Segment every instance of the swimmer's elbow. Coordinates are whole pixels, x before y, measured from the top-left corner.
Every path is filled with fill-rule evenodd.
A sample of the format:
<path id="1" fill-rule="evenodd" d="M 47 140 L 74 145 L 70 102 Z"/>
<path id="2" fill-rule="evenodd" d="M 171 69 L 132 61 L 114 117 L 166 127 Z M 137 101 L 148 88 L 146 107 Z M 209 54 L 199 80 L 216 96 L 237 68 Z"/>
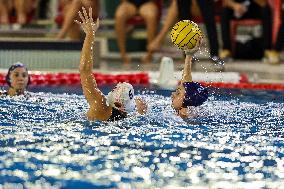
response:
<path id="1" fill-rule="evenodd" d="M 89 122 L 90 121 L 95 121 L 96 119 L 96 117 L 91 113 L 93 112 L 88 111 L 86 115 L 86 116 Z"/>
<path id="2" fill-rule="evenodd" d="M 88 120 L 91 121 L 107 121 L 111 115 L 112 111 L 111 108 L 106 109 L 99 111 L 98 111 L 95 109 L 91 108 L 87 113 L 87 115 L 86 115 Z"/>
<path id="3" fill-rule="evenodd" d="M 90 121 L 96 121 L 96 119 L 95 118 L 91 118 L 87 116 L 87 120 Z"/>

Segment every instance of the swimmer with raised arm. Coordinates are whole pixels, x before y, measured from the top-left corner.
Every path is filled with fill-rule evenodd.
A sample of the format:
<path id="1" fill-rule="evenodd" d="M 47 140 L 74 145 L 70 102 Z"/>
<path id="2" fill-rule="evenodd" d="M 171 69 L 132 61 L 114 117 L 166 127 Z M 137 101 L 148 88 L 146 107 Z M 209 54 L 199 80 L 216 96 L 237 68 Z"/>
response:
<path id="1" fill-rule="evenodd" d="M 182 118 L 186 118 L 191 117 L 190 113 L 192 108 L 195 107 L 202 105 L 207 99 L 208 97 L 208 93 L 207 89 L 203 87 L 200 83 L 196 82 L 193 82 L 192 77 L 192 69 L 191 71 L 192 63 L 192 58 L 195 53 L 199 50 L 202 40 L 201 38 L 199 42 L 194 49 L 189 50 L 185 50 L 186 57 L 185 60 L 182 78 L 180 83 L 176 89 L 172 94 L 171 99 L 172 97 L 172 106 L 176 111 L 178 115 Z"/>
<path id="2" fill-rule="evenodd" d="M 27 88 L 30 83 L 30 78 L 29 76 L 27 67 L 23 64 L 19 62 L 18 62 L 14 64 L 8 69 L 8 72 L 6 76 L 6 82 L 8 85 L 8 90 L 3 92 L 0 91 L 0 95 L 13 96 L 21 95 L 25 95 L 26 91 Z"/>
<path id="3" fill-rule="evenodd" d="M 80 63 L 79 67 L 81 82 L 82 87 L 84 95 L 90 107 L 87 113 L 87 118 L 92 121 L 96 120 L 105 121 L 113 121 L 122 119 L 127 117 L 130 112 L 136 111 L 140 114 L 144 114 L 147 110 L 147 105 L 142 99 L 138 98 L 134 98 L 134 90 L 131 84 L 125 82 L 123 83 L 118 83 L 114 89 L 106 96 L 101 92 L 97 86 L 96 80 L 93 77 L 92 71 L 93 65 L 93 44 L 95 39 L 95 35 L 97 30 L 99 26 L 99 19 L 97 19 L 96 24 L 93 20 L 92 15 L 92 10 L 93 9 L 89 8 L 89 15 L 84 7 L 83 7 L 79 14 L 81 22 L 75 20 L 75 22 L 79 24 L 85 33 L 86 34 L 82 49 Z"/>

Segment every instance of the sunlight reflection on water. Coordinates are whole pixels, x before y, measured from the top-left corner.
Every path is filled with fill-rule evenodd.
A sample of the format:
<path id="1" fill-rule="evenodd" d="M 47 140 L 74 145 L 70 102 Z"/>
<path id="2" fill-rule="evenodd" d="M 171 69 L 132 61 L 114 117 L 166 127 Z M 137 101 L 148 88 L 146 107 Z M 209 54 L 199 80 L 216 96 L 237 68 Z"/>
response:
<path id="1" fill-rule="evenodd" d="M 244 102 L 237 99 L 231 99 L 225 101 L 212 97 L 203 105 L 196 110 L 199 116 L 189 120 L 184 120 L 176 116 L 170 105 L 170 98 L 154 94 L 141 95 L 149 104 L 149 112 L 143 116 L 133 115 L 125 120 L 110 123 L 104 122 L 87 122 L 84 114 L 88 107 L 84 97 L 80 95 L 42 93 L 31 93 L 32 97 L 27 98 L 22 96 L 13 98 L 5 97 L 0 99 L 1 108 L 0 115 L 0 188 L 11 187 L 44 188 L 80 187 L 129 188 L 153 188 L 157 187 L 168 188 L 180 187 L 205 188 L 281 188 L 284 184 L 284 145 L 283 128 L 284 118 L 282 114 L 284 103 L 267 102 L 263 103 Z"/>

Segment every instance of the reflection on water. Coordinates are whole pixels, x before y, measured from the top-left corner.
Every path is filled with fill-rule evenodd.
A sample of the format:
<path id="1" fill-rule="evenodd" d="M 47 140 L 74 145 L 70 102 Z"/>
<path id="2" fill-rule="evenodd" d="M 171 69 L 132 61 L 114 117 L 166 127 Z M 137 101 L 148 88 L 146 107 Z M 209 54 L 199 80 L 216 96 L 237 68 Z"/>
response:
<path id="1" fill-rule="evenodd" d="M 284 187 L 284 139 L 283 135 L 284 121 L 284 103 L 264 101 L 254 103 L 234 98 L 225 101 L 213 96 L 201 107 L 197 110 L 199 116 L 190 120 L 183 120 L 175 115 L 170 106 L 170 98 L 154 94 L 141 95 L 148 101 L 150 106 L 149 111 L 145 116 L 134 115 L 126 120 L 110 123 L 86 121 L 84 114 L 88 107 L 82 95 L 39 93 L 32 93 L 32 98 L 18 97 L 14 98 L 4 97 L 0 99 L 0 188 L 10 187 L 23 188 L 84 188 L 96 187 L 111 188 L 172 188 L 176 187 L 201 188 L 278 188 Z"/>

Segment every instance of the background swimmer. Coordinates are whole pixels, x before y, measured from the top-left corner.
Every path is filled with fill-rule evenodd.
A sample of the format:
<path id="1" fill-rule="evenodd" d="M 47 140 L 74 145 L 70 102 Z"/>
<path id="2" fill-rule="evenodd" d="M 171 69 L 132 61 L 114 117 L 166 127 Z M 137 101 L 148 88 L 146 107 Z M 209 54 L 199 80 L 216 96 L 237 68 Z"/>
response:
<path id="1" fill-rule="evenodd" d="M 0 93 L 2 95 L 6 95 L 13 96 L 25 94 L 25 92 L 27 88 L 30 83 L 30 78 L 29 76 L 27 67 L 23 64 L 18 62 L 14 64 L 10 67 L 6 76 L 6 83 L 7 83 L 9 87 L 7 91 L 5 92 Z"/>
<path id="2" fill-rule="evenodd" d="M 134 91 L 132 85 L 125 83 L 120 83 L 115 87 L 113 91 L 109 93 L 108 98 L 106 98 L 102 92 L 98 89 L 96 81 L 93 77 L 92 73 L 93 63 L 93 43 L 95 39 L 95 34 L 99 26 L 99 20 L 98 18 L 95 24 L 92 17 L 92 8 L 89 8 L 89 16 L 86 10 L 83 6 L 83 10 L 79 12 L 79 16 L 82 22 L 75 20 L 76 23 L 78 23 L 86 34 L 82 50 L 79 68 L 82 88 L 86 99 L 90 107 L 87 113 L 87 118 L 90 120 L 113 121 L 121 119 L 126 118 L 128 113 L 135 110 L 135 106 L 138 113 L 143 114 L 147 111 L 147 105 L 142 99 L 138 98 L 134 99 Z"/>

